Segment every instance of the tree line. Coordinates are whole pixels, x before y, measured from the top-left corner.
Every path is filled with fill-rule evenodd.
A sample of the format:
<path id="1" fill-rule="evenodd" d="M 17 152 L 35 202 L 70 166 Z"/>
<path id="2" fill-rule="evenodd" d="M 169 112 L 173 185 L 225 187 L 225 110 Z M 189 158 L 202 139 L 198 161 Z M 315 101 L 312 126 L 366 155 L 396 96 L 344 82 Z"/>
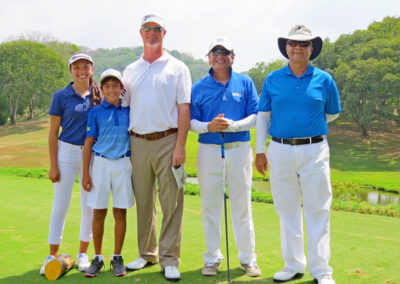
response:
<path id="1" fill-rule="evenodd" d="M 357 30 L 350 34 L 342 34 L 335 42 L 331 42 L 328 38 L 324 40 L 322 52 L 311 64 L 330 72 L 334 77 L 340 91 L 343 111 L 341 119 L 353 122 L 360 128 L 361 135 L 367 136 L 372 123 L 376 121 L 400 123 L 400 17 L 386 17 L 382 21 L 370 24 L 366 30 Z M 34 38 L 25 36 L 5 42 L 0 45 L 0 125 L 7 123 L 15 124 L 18 115 L 28 115 L 31 119 L 35 113 L 46 112 L 51 102 L 51 96 L 56 90 L 64 87 L 70 80 L 67 63 L 69 57 L 77 50 L 83 50 L 87 52 L 93 57 L 95 64 L 95 78 L 99 78 L 102 71 L 111 67 L 121 71 L 130 63 L 139 58 L 143 51 L 143 47 L 107 49 L 100 48 L 93 50 L 70 43 L 56 41 L 36 34 Z M 260 62 L 246 72 L 253 80 L 260 94 L 265 77 L 270 73 L 288 64 L 284 58 L 270 62 Z M 191 73 L 193 82 L 207 75 L 209 67 L 208 63 L 203 60 L 194 58 L 190 55 L 176 50 L 170 50 L 171 54 L 186 63 Z"/>

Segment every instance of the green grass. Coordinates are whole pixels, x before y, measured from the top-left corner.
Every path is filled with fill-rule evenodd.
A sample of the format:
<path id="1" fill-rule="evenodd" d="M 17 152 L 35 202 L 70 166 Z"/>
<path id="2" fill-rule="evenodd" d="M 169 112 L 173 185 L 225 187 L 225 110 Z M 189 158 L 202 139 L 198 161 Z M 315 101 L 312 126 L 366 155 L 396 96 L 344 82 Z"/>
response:
<path id="1" fill-rule="evenodd" d="M 0 173 L 0 196 L 2 203 L 0 207 L 1 222 L 0 245 L 0 283 L 47 283 L 48 281 L 38 273 L 42 260 L 48 254 L 47 233 L 52 200 L 52 185 L 49 181 L 42 179 L 21 177 Z M 400 283 L 400 263 L 398 259 L 400 252 L 400 219 L 333 211 L 331 221 L 331 240 L 332 254 L 331 263 L 337 283 Z M 253 203 L 253 212 L 256 235 L 256 250 L 258 257 L 258 263 L 263 272 L 261 277 L 254 279 L 244 276 L 239 267 L 232 228 L 229 222 L 229 242 L 232 283 L 254 282 L 259 283 L 272 283 L 272 275 L 283 266 L 280 252 L 279 235 L 279 221 L 272 204 Z M 202 262 L 201 255 L 205 248 L 201 219 L 200 197 L 185 195 L 184 222 L 180 271 L 182 275 L 181 283 L 226 283 L 226 262 L 224 258 L 220 271 L 216 277 L 201 277 Z M 106 230 L 104 242 L 104 254 L 106 258 L 106 270 L 94 279 L 87 279 L 74 268 L 57 281 L 61 283 L 165 283 L 158 265 L 140 271 L 129 273 L 127 277 L 116 279 L 109 270 L 109 261 L 112 254 L 113 238 L 112 229 L 113 223 L 112 216 L 108 215 L 106 221 Z M 78 235 L 80 218 L 78 185 L 75 184 L 71 205 L 67 218 L 63 241 L 60 252 L 71 254 L 75 259 L 78 248 Z M 128 227 L 123 254 L 127 262 L 137 258 L 136 227 L 136 215 L 135 208 L 128 210 Z M 304 278 L 291 283 L 313 283 L 311 278 L 307 273 Z M 225 252 L 224 236 L 220 247 Z M 92 244 L 89 250 L 93 257 Z M 158 216 L 162 216 L 158 207 Z"/>
<path id="2" fill-rule="evenodd" d="M 354 126 L 339 121 L 332 129 L 328 137 L 331 150 L 331 156 L 332 180 L 351 182 L 391 191 L 400 192 L 400 154 L 398 145 L 400 128 L 390 127 L 391 131 L 381 131 L 377 125 L 367 138 L 362 138 Z M 48 118 L 45 117 L 31 121 L 25 121 L 13 126 L 0 126 L 0 167 L 6 167 L 17 168 L 21 167 L 40 168 L 48 168 L 49 163 L 47 143 L 48 131 Z M 186 149 L 187 157 L 185 167 L 189 176 L 197 176 L 196 160 L 198 145 L 196 133 L 189 132 Z M 251 146 L 255 147 L 255 130 L 251 129 Z M 264 179 L 253 167 L 253 179 Z"/>

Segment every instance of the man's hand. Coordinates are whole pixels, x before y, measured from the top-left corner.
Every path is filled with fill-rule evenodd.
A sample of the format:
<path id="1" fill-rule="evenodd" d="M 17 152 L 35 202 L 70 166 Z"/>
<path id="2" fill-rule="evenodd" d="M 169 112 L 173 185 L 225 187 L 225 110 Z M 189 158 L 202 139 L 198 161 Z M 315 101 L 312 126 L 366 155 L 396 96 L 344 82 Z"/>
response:
<path id="1" fill-rule="evenodd" d="M 266 153 L 257 153 L 256 155 L 255 164 L 257 171 L 263 175 L 264 177 L 268 167 L 268 163 L 267 158 L 265 154 Z"/>
<path id="2" fill-rule="evenodd" d="M 229 127 L 229 122 L 228 120 L 224 118 L 224 114 L 219 114 L 219 115 L 215 117 L 212 121 L 208 123 L 208 131 L 211 132 L 221 132 L 225 130 Z"/>
<path id="3" fill-rule="evenodd" d="M 184 146 L 176 145 L 175 146 L 173 153 L 173 166 L 177 166 L 181 165 L 185 162 L 186 158 L 186 153 L 185 148 Z"/>

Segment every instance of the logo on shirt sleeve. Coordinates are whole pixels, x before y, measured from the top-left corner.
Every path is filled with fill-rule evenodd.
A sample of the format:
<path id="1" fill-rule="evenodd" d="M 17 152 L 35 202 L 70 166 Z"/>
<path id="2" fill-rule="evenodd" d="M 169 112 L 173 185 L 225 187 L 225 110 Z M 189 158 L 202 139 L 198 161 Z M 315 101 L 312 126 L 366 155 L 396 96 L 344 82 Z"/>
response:
<path id="1" fill-rule="evenodd" d="M 88 126 L 87 125 L 86 131 L 89 132 L 90 131 L 90 127 Z"/>

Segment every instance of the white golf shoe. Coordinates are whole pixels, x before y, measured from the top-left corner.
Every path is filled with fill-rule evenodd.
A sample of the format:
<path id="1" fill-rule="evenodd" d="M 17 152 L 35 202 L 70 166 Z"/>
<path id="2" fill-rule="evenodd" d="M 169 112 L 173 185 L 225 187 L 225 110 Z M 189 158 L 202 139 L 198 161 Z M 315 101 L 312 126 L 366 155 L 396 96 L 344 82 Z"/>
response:
<path id="1" fill-rule="evenodd" d="M 166 266 L 163 271 L 164 275 L 166 280 L 171 281 L 179 281 L 181 278 L 180 272 L 176 266 Z"/>
<path id="2" fill-rule="evenodd" d="M 288 282 L 293 280 L 302 278 L 304 275 L 304 273 L 300 273 L 293 270 L 287 267 L 284 267 L 283 269 L 278 272 L 274 275 L 273 280 L 276 282 Z"/>
<path id="3" fill-rule="evenodd" d="M 45 267 L 47 263 L 56 258 L 54 257 L 56 256 L 50 255 L 48 256 L 44 259 L 44 263 L 40 269 L 40 275 L 45 275 Z"/>
<path id="4" fill-rule="evenodd" d="M 147 264 L 151 263 L 146 260 L 140 257 L 139 256 L 136 260 L 131 262 L 126 265 L 126 269 L 130 271 L 138 270 L 143 269 Z"/>
<path id="5" fill-rule="evenodd" d="M 330 274 L 325 274 L 321 276 L 316 279 L 314 279 L 314 283 L 315 282 L 319 284 L 335 284 L 335 282 Z"/>
<path id="6" fill-rule="evenodd" d="M 82 272 L 86 272 L 90 266 L 89 258 L 87 254 L 83 253 L 78 253 L 77 258 L 77 266 L 79 271 Z"/>

